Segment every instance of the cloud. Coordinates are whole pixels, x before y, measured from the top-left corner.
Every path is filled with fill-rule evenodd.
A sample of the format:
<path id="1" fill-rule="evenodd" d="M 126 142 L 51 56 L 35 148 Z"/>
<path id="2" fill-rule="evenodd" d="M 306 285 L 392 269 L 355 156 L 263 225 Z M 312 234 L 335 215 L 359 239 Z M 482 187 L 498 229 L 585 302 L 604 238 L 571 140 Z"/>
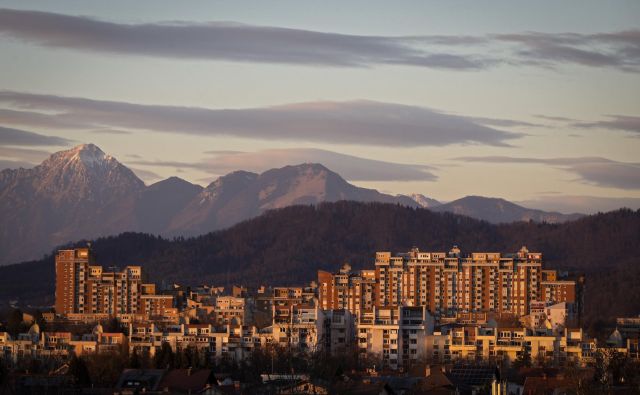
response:
<path id="1" fill-rule="evenodd" d="M 21 168 L 31 168 L 40 163 L 51 155 L 51 153 L 47 151 L 35 149 L 4 146 L 0 145 L 0 170 L 8 168 L 14 169 Z M 1 129 L 0 133 L 2 133 Z"/>
<path id="2" fill-rule="evenodd" d="M 562 64 L 575 64 L 592 67 L 610 67 L 630 72 L 640 72 L 640 30 L 629 30 L 629 31 L 589 34 L 567 33 L 549 33 L 529 32 L 517 34 L 498 34 L 491 36 L 497 41 L 516 44 L 513 55 L 515 60 L 526 64 L 543 66 L 547 67 Z"/>
<path id="3" fill-rule="evenodd" d="M 136 175 L 146 183 L 148 184 L 156 181 L 162 179 L 162 176 L 161 176 L 154 172 L 147 170 L 137 168 L 133 168 L 129 167 L 129 169 L 133 171 Z"/>
<path id="4" fill-rule="evenodd" d="M 64 146 L 69 145 L 73 141 L 64 138 L 53 136 L 48 136 L 28 131 L 0 126 L 0 145 L 23 146 Z"/>
<path id="5" fill-rule="evenodd" d="M 558 122 L 579 122 L 575 119 L 566 117 L 558 116 L 553 116 L 540 114 L 536 114 L 535 117 L 551 121 Z"/>
<path id="6" fill-rule="evenodd" d="M 46 47 L 65 48 L 85 51 L 185 59 L 296 64 L 320 66 L 361 67 L 383 64 L 399 64 L 425 67 L 468 70 L 484 68 L 490 61 L 481 56 L 433 52 L 424 49 L 425 44 L 448 45 L 482 41 L 475 38 L 436 36 L 432 38 L 367 36 L 320 32 L 297 29 L 248 25 L 236 23 L 222 22 L 195 23 L 191 22 L 168 22 L 137 24 L 125 24 L 103 21 L 92 18 L 45 12 L 0 9 L 0 33 L 25 41 Z"/>
<path id="7" fill-rule="evenodd" d="M 272 168 L 281 167 L 303 163 L 320 163 L 351 181 L 435 181 L 438 177 L 432 173 L 434 167 L 423 165 L 395 163 L 358 157 L 325 150 L 309 148 L 292 148 L 288 149 L 271 149 L 253 152 L 219 152 L 200 162 L 190 163 L 171 161 L 134 161 L 129 163 L 137 165 L 196 169 L 217 175 L 225 174 L 237 170 L 244 170 L 260 173 Z"/>
<path id="8" fill-rule="evenodd" d="M 640 198 L 624 197 L 620 198 L 587 196 L 563 195 L 546 195 L 546 194 L 528 200 L 517 202 L 525 207 L 550 211 L 556 211 L 567 214 L 579 212 L 579 213 L 592 214 L 599 212 L 605 212 L 624 207 L 630 208 L 635 210 L 640 209 Z"/>
<path id="9" fill-rule="evenodd" d="M 120 135 L 125 135 L 132 134 L 132 132 L 130 131 L 121 130 L 109 129 L 97 129 L 99 130 L 94 130 L 90 131 L 91 133 L 96 134 L 101 134 Z"/>
<path id="10" fill-rule="evenodd" d="M 608 120 L 597 121 L 593 122 L 577 122 L 573 124 L 574 127 L 587 128 L 595 128 L 619 130 L 640 134 L 640 117 L 633 116 L 611 115 Z"/>
<path id="11" fill-rule="evenodd" d="M 453 144 L 481 144 L 497 146 L 508 146 L 507 141 L 523 136 L 521 134 L 489 128 L 465 117 L 447 114 L 423 107 L 371 101 L 312 102 L 246 109 L 213 109 L 190 107 L 147 105 L 5 91 L 0 91 L 0 102 L 14 109 L 28 109 L 29 113 L 17 121 L 13 118 L 7 121 L 29 125 L 29 114 L 36 110 L 36 123 L 42 122 L 42 117 L 49 117 L 52 122 L 72 123 L 77 128 L 83 127 L 88 129 L 105 128 L 191 134 L 205 136 L 231 136 L 254 139 L 295 141 L 343 144 L 405 147 L 422 146 L 443 146 Z M 0 112 L 0 123 L 5 120 Z"/>
<path id="12" fill-rule="evenodd" d="M 473 121 L 486 126 L 505 127 L 544 127 L 545 125 L 523 121 L 516 120 L 510 119 L 490 118 L 482 117 L 469 117 Z"/>
<path id="13" fill-rule="evenodd" d="M 244 152 L 246 151 L 228 150 L 207 150 L 209 151 L 204 151 L 204 154 L 217 155 L 236 154 L 246 153 Z"/>
<path id="14" fill-rule="evenodd" d="M 0 122 L 12 125 L 29 125 L 30 127 L 41 128 L 72 129 L 84 128 L 76 123 L 67 121 L 63 117 L 52 114 L 43 113 L 23 110 L 19 111 L 12 109 L 5 108 L 0 110 Z"/>
<path id="15" fill-rule="evenodd" d="M 18 162 L 27 164 L 30 166 L 40 163 L 51 155 L 51 153 L 47 151 L 34 149 L 13 147 L 0 146 L 0 157 L 17 161 Z"/>
<path id="16" fill-rule="evenodd" d="M 457 160 L 469 162 L 492 163 L 509 163 L 518 164 L 535 163 L 555 166 L 578 175 L 582 181 L 599 186 L 631 190 L 636 189 L 640 189 L 640 163 L 636 163 L 618 162 L 604 158 L 596 157 L 556 158 L 531 158 L 523 157 L 491 156 L 475 157 L 474 156 L 457 158 Z"/>
<path id="17" fill-rule="evenodd" d="M 453 70 L 480 70 L 500 65 L 552 67 L 561 64 L 577 64 L 590 67 L 610 67 L 638 73 L 640 66 L 640 30 L 590 34 L 525 32 L 516 34 L 499 34 L 475 36 L 369 36 L 224 22 L 197 23 L 180 21 L 128 24 L 104 21 L 89 17 L 36 11 L 0 9 L 0 34 L 40 46 L 102 53 L 184 59 L 342 67 L 370 67 L 380 65 L 402 65 Z"/>
<path id="18" fill-rule="evenodd" d="M 0 170 L 9 169 L 27 168 L 31 168 L 34 167 L 34 164 L 28 162 L 22 161 L 16 161 L 0 159 Z"/>

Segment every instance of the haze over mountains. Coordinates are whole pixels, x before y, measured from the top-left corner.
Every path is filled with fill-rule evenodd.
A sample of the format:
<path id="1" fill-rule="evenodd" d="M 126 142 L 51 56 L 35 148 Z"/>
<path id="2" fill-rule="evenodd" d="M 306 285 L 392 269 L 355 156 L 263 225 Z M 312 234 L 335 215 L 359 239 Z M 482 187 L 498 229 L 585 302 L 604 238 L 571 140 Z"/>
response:
<path id="1" fill-rule="evenodd" d="M 490 198 L 478 196 L 468 196 L 445 204 L 429 207 L 431 210 L 439 212 L 450 212 L 483 220 L 493 223 L 507 223 L 517 221 L 531 221 L 538 222 L 559 223 L 574 220 L 584 216 L 583 214 L 564 214 L 557 212 L 548 212 L 540 210 L 526 208 L 503 199 L 499 198 Z"/>
<path id="2" fill-rule="evenodd" d="M 420 194 L 393 196 L 350 184 L 339 175 L 319 164 L 303 164 L 268 170 L 261 174 L 242 171 L 235 171 L 219 178 L 205 188 L 174 177 L 146 186 L 131 170 L 92 144 L 84 144 L 68 150 L 56 153 L 39 165 L 31 169 L 5 169 L 0 172 L 0 214 L 3 224 L 0 234 L 0 264 L 6 264 L 40 257 L 58 245 L 72 241 L 116 234 L 126 231 L 137 231 L 168 236 L 193 236 L 228 227 L 261 214 L 267 210 L 300 204 L 313 204 L 345 200 L 390 203 L 413 207 L 424 207 L 437 211 L 448 211 L 497 223 L 519 221 L 562 222 L 574 219 L 580 215 L 567 215 L 527 209 L 504 200 L 472 196 L 444 204 Z"/>

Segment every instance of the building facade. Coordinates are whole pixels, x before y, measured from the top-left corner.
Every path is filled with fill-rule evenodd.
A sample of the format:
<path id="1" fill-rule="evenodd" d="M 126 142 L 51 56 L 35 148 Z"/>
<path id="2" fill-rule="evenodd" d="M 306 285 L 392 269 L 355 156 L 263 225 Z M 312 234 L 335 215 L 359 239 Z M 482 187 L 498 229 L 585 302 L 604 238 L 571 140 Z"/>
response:
<path id="1" fill-rule="evenodd" d="M 106 270 L 101 266 L 95 264 L 89 248 L 79 248 L 58 251 L 55 264 L 56 276 L 55 310 L 57 314 L 81 319 L 85 317 L 118 317 L 122 316 L 163 317 L 169 316 L 173 307 L 173 297 L 169 295 L 156 295 L 154 284 L 144 284 L 142 280 L 142 268 L 138 266 L 127 266 L 120 270 Z"/>
<path id="2" fill-rule="evenodd" d="M 319 300 L 323 309 L 350 309 L 358 319 L 362 311 L 369 311 L 371 307 L 424 306 L 436 317 L 454 317 L 460 314 L 481 312 L 504 313 L 520 316 L 530 314 L 532 303 L 540 301 L 550 304 L 565 302 L 571 307 L 569 311 L 577 310 L 576 281 L 558 280 L 555 270 L 543 270 L 541 253 L 530 252 L 524 247 L 515 254 L 503 254 L 495 252 L 481 252 L 462 257 L 458 248 L 454 247 L 450 252 L 422 252 L 416 248 L 395 256 L 388 252 L 377 252 L 375 258 L 375 269 L 352 273 L 347 264 L 336 274 L 318 271 Z"/>

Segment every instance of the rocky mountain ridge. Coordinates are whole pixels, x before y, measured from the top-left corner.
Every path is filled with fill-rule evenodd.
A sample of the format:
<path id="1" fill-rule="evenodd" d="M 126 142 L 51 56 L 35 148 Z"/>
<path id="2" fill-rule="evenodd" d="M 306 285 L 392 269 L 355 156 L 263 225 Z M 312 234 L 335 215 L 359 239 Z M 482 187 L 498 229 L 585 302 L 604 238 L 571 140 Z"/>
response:
<path id="1" fill-rule="evenodd" d="M 191 236 L 225 228 L 259 215 L 268 210 L 299 204 L 316 204 L 322 202 L 344 200 L 396 203 L 417 208 L 417 203 L 407 197 L 386 195 L 370 189 L 356 187 L 322 165 L 309 163 L 269 170 L 261 174 L 237 171 L 220 177 L 205 188 L 174 177 L 147 186 L 128 168 L 93 144 L 83 144 L 68 150 L 55 153 L 41 164 L 31 169 L 5 169 L 0 172 L 0 215 L 3 219 L 3 226 L 0 232 L 0 265 L 40 257 L 58 245 L 79 239 L 100 237 L 127 231 L 139 231 L 168 236 Z"/>

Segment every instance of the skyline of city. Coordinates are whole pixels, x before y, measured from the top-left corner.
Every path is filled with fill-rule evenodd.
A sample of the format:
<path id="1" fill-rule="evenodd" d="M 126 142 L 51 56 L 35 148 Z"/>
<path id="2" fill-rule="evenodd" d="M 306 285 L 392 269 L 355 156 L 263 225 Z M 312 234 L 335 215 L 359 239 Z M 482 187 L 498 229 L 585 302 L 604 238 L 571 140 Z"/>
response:
<path id="1" fill-rule="evenodd" d="M 640 221 L 640 1 L 581 0 L 523 2 L 336 0 L 321 2 L 239 0 L 231 2 L 154 0 L 94 2 L 79 0 L 0 0 L 0 390 L 0 394 L 407 395 L 575 395 L 640 393 L 640 255 L 637 251 Z"/>

